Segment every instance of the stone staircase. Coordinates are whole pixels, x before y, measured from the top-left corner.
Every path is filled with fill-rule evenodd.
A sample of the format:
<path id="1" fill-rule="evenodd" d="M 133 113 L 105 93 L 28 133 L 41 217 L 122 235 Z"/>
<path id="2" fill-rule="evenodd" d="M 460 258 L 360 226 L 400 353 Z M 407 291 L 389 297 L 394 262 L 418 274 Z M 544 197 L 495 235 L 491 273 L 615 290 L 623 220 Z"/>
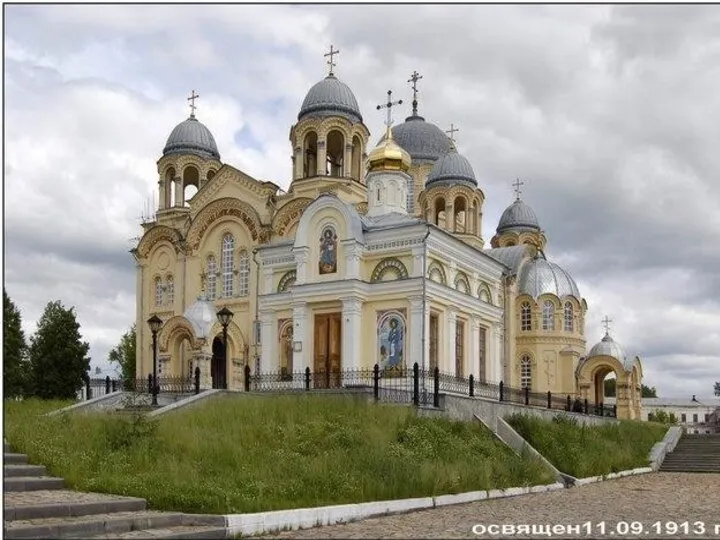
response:
<path id="1" fill-rule="evenodd" d="M 667 455 L 660 468 L 661 472 L 686 472 L 709 473 L 720 473 L 720 433 L 718 434 L 683 434 L 673 452 Z"/>
<path id="2" fill-rule="evenodd" d="M 103 494 L 79 492 L 65 489 L 63 478 L 48 476 L 44 466 L 30 465 L 26 455 L 11 452 L 6 442 L 4 448 L 4 524 L 3 537 L 8 539 L 53 538 L 112 538 L 116 539 L 169 538 L 197 539 L 204 538 L 226 538 L 225 517 L 208 515 L 194 515 L 172 512 L 148 511 L 146 499 Z"/>

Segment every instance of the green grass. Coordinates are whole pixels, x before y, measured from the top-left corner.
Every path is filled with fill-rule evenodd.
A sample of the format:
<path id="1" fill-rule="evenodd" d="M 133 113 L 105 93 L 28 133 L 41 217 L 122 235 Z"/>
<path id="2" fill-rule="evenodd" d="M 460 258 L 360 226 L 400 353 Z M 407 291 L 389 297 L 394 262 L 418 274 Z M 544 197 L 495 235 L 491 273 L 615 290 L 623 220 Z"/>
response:
<path id="1" fill-rule="evenodd" d="M 40 406 L 27 402 L 28 408 L 5 406 L 6 437 L 35 462 L 45 464 L 53 474 L 64 477 L 72 488 L 148 498 L 152 508 L 201 513 L 239 513 L 436 495 L 468 491 L 550 483 L 554 481 L 553 474 L 536 461 L 518 457 L 500 443 L 482 425 L 418 417 L 410 407 L 380 405 L 345 397 L 298 396 L 226 396 L 149 421 L 143 417 L 124 419 L 105 414 L 65 414 L 50 418 L 37 415 Z"/>
<path id="2" fill-rule="evenodd" d="M 550 421 L 527 415 L 514 415 L 507 420 L 515 430 L 556 467 L 563 472 L 579 478 L 602 475 L 619 471 L 648 466 L 649 453 L 654 444 L 662 439 L 669 427 L 659 424 L 646 422 L 622 420 L 616 423 L 593 426 L 584 426 L 573 419 L 559 416 Z"/>

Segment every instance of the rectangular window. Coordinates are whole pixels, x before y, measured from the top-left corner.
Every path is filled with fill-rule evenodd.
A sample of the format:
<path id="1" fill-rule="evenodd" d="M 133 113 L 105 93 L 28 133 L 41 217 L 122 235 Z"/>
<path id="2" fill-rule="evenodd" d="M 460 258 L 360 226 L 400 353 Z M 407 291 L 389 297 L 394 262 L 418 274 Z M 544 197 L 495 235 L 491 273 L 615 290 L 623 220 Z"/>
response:
<path id="1" fill-rule="evenodd" d="M 238 292 L 239 296 L 244 297 L 248 296 L 249 292 L 249 279 L 250 271 L 249 256 L 248 251 L 244 250 L 240 253 L 238 270 L 239 280 L 239 285 Z"/>
<path id="2" fill-rule="evenodd" d="M 705 423 L 708 423 L 710 418 L 710 415 L 709 414 L 705 414 L 704 418 Z"/>
<path id="3" fill-rule="evenodd" d="M 438 364 L 438 343 L 439 323 L 438 314 L 431 314 L 430 317 L 429 356 L 429 368 L 432 373 Z"/>
<path id="4" fill-rule="evenodd" d="M 686 415 L 687 414 L 683 413 L 681 415 L 681 421 L 682 423 L 686 423 L 687 419 L 686 420 Z"/>
<path id="5" fill-rule="evenodd" d="M 482 327 L 479 328 L 478 349 L 479 372 L 478 374 L 479 378 L 479 382 L 485 382 L 486 380 L 486 328 Z"/>
<path id="6" fill-rule="evenodd" d="M 464 345 L 465 321 L 457 320 L 455 329 L 456 333 L 455 338 L 455 365 L 456 377 L 460 378 L 464 376 Z"/>
<path id="7" fill-rule="evenodd" d="M 698 416 L 697 414 L 693 414 L 693 423 L 697 423 L 698 421 Z"/>

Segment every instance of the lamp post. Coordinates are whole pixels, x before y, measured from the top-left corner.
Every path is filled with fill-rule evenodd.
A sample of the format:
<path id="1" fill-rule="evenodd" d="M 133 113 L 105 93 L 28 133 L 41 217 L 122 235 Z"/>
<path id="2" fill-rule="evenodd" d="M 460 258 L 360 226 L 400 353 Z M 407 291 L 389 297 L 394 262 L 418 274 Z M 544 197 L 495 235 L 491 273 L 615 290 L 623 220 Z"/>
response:
<path id="1" fill-rule="evenodd" d="M 228 358 L 228 351 L 227 332 L 227 328 L 231 321 L 233 317 L 234 313 L 225 306 L 221 310 L 217 312 L 217 318 L 222 326 L 223 330 L 224 358 L 225 369 L 227 372 Z M 223 386 L 226 386 L 225 382 L 223 377 Z"/>
<path id="2" fill-rule="evenodd" d="M 163 323 L 161 319 L 157 315 L 153 315 L 147 322 L 152 332 L 153 348 L 153 374 L 152 397 L 152 406 L 158 406 L 157 397 L 158 390 L 157 379 L 157 335 Z"/>

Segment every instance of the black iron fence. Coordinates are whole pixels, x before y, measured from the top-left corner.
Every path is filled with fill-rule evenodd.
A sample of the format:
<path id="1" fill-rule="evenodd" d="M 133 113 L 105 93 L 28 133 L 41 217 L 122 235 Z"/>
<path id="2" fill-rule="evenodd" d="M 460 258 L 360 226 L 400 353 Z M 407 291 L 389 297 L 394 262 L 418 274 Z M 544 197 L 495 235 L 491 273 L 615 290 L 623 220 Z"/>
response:
<path id="1" fill-rule="evenodd" d="M 298 392 L 314 390 L 340 390 L 349 391 L 353 389 L 372 391 L 375 399 L 380 401 L 440 406 L 440 394 L 453 394 L 484 398 L 498 401 L 592 415 L 616 417 L 616 407 L 590 403 L 568 395 L 532 392 L 527 388 L 512 388 L 501 382 L 497 384 L 476 380 L 472 374 L 467 378 L 440 372 L 437 367 L 431 371 L 420 370 L 416 362 L 412 369 L 394 368 L 385 371 L 376 364 L 373 369 L 335 370 L 312 372 L 308 366 L 304 371 L 289 372 L 285 370 L 252 374 L 249 366 L 245 366 L 244 391 L 265 392 Z"/>
<path id="2" fill-rule="evenodd" d="M 85 399 L 87 400 L 118 391 L 153 394 L 153 377 L 150 373 L 147 378 L 133 379 L 111 379 L 108 375 L 104 378 L 92 378 L 85 376 Z M 179 377 L 157 377 L 156 393 L 193 393 L 198 394 L 200 390 L 200 369 L 196 368 L 193 376 Z"/>

